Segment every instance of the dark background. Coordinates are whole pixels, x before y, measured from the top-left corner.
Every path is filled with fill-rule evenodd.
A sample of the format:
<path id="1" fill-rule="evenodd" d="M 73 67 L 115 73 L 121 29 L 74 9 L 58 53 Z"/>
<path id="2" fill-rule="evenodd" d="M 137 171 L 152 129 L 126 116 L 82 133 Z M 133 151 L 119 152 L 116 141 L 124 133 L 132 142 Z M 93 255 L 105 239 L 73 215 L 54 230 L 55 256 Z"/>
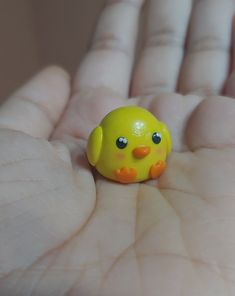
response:
<path id="1" fill-rule="evenodd" d="M 103 4 L 105 0 L 0 0 L 0 34 L 1 38 L 0 47 L 0 101 L 5 98 L 38 70 L 47 65 L 54 64 L 60 65 L 72 74 L 74 73 L 88 45 Z"/>

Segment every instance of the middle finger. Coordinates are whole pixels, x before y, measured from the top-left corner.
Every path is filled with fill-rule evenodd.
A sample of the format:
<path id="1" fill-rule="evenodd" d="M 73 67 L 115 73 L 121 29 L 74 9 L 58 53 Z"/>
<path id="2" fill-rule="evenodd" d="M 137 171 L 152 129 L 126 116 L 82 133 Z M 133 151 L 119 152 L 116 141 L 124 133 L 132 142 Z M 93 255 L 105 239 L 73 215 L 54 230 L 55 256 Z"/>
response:
<path id="1" fill-rule="evenodd" d="M 146 41 L 141 58 L 135 72 L 132 90 L 132 96 L 155 95 L 160 92 L 170 92 L 174 91 L 177 85 L 178 75 L 183 55 L 183 50 L 189 17 L 190 17 L 192 0 L 179 0 L 175 1 L 169 0 L 150 0 L 147 15 Z"/>

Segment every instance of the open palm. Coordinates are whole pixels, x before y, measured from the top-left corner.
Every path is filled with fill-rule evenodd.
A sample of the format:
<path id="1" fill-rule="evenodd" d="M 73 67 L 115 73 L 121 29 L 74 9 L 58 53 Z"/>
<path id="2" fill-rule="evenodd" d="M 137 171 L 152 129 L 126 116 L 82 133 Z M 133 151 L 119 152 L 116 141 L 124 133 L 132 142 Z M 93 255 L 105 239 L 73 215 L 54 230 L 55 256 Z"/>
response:
<path id="1" fill-rule="evenodd" d="M 109 1 L 101 16 L 92 48 L 83 62 L 73 83 L 71 99 L 65 109 L 70 93 L 70 83 L 67 74 L 55 67 L 44 70 L 6 101 L 0 111 L 0 295 L 159 295 L 235 295 L 234 251 L 235 203 L 235 101 L 231 98 L 235 95 L 233 73 L 227 78 L 229 69 L 233 64 L 229 53 L 233 12 L 233 1 L 195 1 L 190 20 L 191 1 L 179 0 L 175 8 L 170 0 L 150 0 L 146 33 L 146 46 L 132 76 L 132 69 L 139 14 L 143 3 L 137 0 L 127 1 Z M 112 109 L 126 104 L 136 104 L 148 109 L 170 127 L 173 140 L 173 151 L 164 174 L 157 182 L 123 185 L 111 182 L 92 172 L 86 160 L 85 151 L 86 140 L 92 128 Z M 184 45 L 189 19 L 190 26 L 186 49 Z M 123 100 L 130 95 L 131 99 Z"/>

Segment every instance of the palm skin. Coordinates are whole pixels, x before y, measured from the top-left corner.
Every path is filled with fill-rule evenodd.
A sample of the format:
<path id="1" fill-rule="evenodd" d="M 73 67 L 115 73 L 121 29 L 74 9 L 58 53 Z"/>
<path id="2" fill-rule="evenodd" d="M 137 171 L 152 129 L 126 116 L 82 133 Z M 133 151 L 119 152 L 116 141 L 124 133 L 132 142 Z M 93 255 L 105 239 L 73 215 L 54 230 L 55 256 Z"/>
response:
<path id="1" fill-rule="evenodd" d="M 0 290 L 3 295 L 164 295 L 235 295 L 234 275 L 235 181 L 235 155 L 234 142 L 235 104 L 232 98 L 215 95 L 211 96 L 191 94 L 185 96 L 173 93 L 153 95 L 143 99 L 139 96 L 128 101 L 108 87 L 98 87 L 87 91 L 74 93 L 69 106 L 52 137 L 56 142 L 33 137 L 32 132 L 22 131 L 4 123 L 0 132 L 0 275 Z M 137 104 L 148 109 L 161 120 L 167 122 L 173 137 L 173 152 L 167 163 L 166 171 L 158 181 L 128 185 L 123 185 L 108 181 L 92 172 L 85 157 L 85 144 L 90 131 L 108 111 L 125 104 Z M 54 83 L 50 88 L 57 88 Z"/>

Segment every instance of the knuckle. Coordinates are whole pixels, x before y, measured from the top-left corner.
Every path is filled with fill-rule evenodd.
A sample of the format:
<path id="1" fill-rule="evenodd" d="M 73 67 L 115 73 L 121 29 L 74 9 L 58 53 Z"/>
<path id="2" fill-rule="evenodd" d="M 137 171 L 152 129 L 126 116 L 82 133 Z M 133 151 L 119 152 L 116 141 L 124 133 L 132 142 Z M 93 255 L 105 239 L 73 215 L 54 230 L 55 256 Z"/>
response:
<path id="1" fill-rule="evenodd" d="M 123 41 L 122 38 L 119 37 L 112 33 L 105 33 L 107 34 L 103 34 L 97 37 L 94 41 L 92 48 L 93 51 L 105 50 L 109 51 L 118 52 L 122 53 L 128 56 L 130 56 L 130 53 Z"/>
<path id="2" fill-rule="evenodd" d="M 182 47 L 183 40 L 179 36 L 176 30 L 172 29 L 160 29 L 162 30 L 157 30 L 151 33 L 147 38 L 146 43 L 146 47 L 149 48 L 161 46 L 178 47 Z"/>
<path id="3" fill-rule="evenodd" d="M 221 38 L 220 38 L 216 36 L 204 36 L 191 42 L 188 48 L 188 53 L 194 53 L 208 51 L 225 51 L 227 52 L 229 50 L 229 46 L 226 46 Z"/>

